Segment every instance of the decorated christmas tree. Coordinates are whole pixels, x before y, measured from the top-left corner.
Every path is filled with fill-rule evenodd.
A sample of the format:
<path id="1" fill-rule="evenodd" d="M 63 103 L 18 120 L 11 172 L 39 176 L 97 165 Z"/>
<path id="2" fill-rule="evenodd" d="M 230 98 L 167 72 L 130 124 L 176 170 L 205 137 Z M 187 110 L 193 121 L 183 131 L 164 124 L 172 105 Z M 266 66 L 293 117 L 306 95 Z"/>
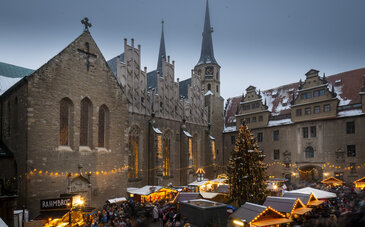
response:
<path id="1" fill-rule="evenodd" d="M 244 121 L 241 126 L 235 143 L 235 147 L 231 154 L 231 158 L 227 167 L 227 172 L 230 189 L 229 195 L 231 200 L 239 206 L 240 206 L 246 202 L 261 203 L 266 199 L 266 172 L 264 164 L 262 162 L 265 156 L 258 150 L 258 146 L 250 131 Z"/>

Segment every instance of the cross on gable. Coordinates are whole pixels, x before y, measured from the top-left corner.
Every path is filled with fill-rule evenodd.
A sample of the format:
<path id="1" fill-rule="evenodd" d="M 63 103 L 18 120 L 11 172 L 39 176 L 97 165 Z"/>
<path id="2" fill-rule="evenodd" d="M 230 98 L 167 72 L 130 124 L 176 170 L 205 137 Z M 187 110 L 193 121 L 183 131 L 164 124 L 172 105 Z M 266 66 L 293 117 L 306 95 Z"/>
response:
<path id="1" fill-rule="evenodd" d="M 95 58 L 98 56 L 92 53 L 91 54 L 89 48 L 89 44 L 87 41 L 85 44 L 86 50 L 78 49 L 78 52 L 82 54 L 83 54 L 86 59 L 87 72 L 88 70 L 89 72 L 90 64 L 90 57 Z"/>
<path id="2" fill-rule="evenodd" d="M 93 24 L 89 23 L 89 19 L 86 17 L 80 21 L 82 22 L 80 23 L 84 24 L 85 28 L 83 29 L 86 31 L 88 31 L 88 28 L 92 26 L 92 25 Z"/>

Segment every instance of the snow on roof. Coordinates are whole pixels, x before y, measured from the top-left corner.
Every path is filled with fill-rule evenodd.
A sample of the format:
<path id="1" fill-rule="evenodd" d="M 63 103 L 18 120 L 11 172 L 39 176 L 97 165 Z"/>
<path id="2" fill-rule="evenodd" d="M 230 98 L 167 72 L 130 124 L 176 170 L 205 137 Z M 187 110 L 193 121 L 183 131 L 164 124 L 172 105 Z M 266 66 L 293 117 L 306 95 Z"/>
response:
<path id="1" fill-rule="evenodd" d="M 225 127 L 223 131 L 223 133 L 232 132 L 237 131 L 236 126 L 227 126 L 229 127 Z"/>
<path id="2" fill-rule="evenodd" d="M 191 138 L 192 136 L 190 133 L 184 130 L 185 131 L 183 131 L 186 136 Z"/>
<path id="3" fill-rule="evenodd" d="M 152 193 L 156 192 L 163 188 L 162 186 L 155 186 L 147 185 L 141 188 L 134 189 L 130 190 L 132 189 L 127 189 L 127 193 L 128 192 L 132 194 L 143 195 L 148 195 Z"/>
<path id="4" fill-rule="evenodd" d="M 214 94 L 210 91 L 212 90 L 208 90 L 205 94 L 205 96 L 212 95 Z"/>
<path id="5" fill-rule="evenodd" d="M 338 112 L 338 116 L 341 117 L 356 116 L 364 114 L 362 111 L 362 109 L 352 109 L 354 110 L 350 110 L 342 111 Z"/>
<path id="6" fill-rule="evenodd" d="M 359 95 L 365 79 L 365 68 L 362 68 L 345 72 L 325 77 L 329 84 L 323 84 L 331 90 L 334 84 L 334 90 L 337 94 L 337 98 L 340 100 L 339 106 L 351 105 L 361 103 L 361 96 Z M 296 97 L 299 86 L 299 82 L 288 84 L 282 86 L 266 90 L 261 92 L 263 103 L 266 101 L 266 105 L 273 116 L 288 115 L 291 113 L 290 106 L 291 108 L 291 101 Z M 231 130 L 230 126 L 235 126 L 235 122 L 237 111 L 238 111 L 242 96 L 231 97 L 227 102 L 227 106 L 225 110 L 225 127 L 224 132 Z M 337 82 L 341 79 L 341 83 Z M 339 115 L 340 118 L 343 115 Z"/>
<path id="7" fill-rule="evenodd" d="M 293 123 L 290 118 L 286 118 L 288 119 L 274 120 L 272 120 L 268 122 L 268 127 L 282 125 L 290 124 Z"/>
<path id="8" fill-rule="evenodd" d="M 13 78 L 7 77 L 0 75 L 0 95 L 1 95 L 11 87 L 23 78 Z"/>

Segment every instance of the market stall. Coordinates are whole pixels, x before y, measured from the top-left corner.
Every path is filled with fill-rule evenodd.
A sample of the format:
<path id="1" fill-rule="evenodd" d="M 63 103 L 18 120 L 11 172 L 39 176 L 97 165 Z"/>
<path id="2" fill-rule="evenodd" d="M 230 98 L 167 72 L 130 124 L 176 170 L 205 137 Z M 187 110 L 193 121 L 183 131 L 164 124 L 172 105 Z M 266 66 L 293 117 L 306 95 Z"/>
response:
<path id="1" fill-rule="evenodd" d="M 364 177 L 362 178 L 361 178 L 353 182 L 354 183 L 356 188 L 363 189 L 364 189 L 365 185 L 365 177 Z"/>
<path id="2" fill-rule="evenodd" d="M 316 189 L 309 187 L 299 189 L 290 191 L 287 192 L 294 193 L 310 194 L 313 193 L 316 197 L 318 199 L 330 199 L 335 198 L 338 196 L 334 193 L 329 192 L 322 190 Z"/>
<path id="3" fill-rule="evenodd" d="M 250 226 L 274 226 L 291 223 L 293 221 L 290 219 L 285 217 L 285 215 L 279 212 L 271 207 L 264 206 L 252 203 L 247 202 L 239 208 L 231 215 L 229 219 L 233 227 Z"/>
<path id="4" fill-rule="evenodd" d="M 282 197 L 268 196 L 265 201 L 263 205 L 265 206 L 269 206 L 279 211 L 287 214 L 287 217 L 290 217 L 294 215 L 302 215 L 312 210 L 312 208 L 309 208 L 298 198 Z"/>
<path id="5" fill-rule="evenodd" d="M 176 197 L 177 191 L 173 189 L 167 188 L 165 188 L 161 186 L 150 186 L 148 185 L 141 188 L 133 189 L 127 189 L 127 193 L 128 192 L 130 197 L 134 199 L 135 202 L 146 203 L 152 203 L 159 202 L 162 200 L 171 200 Z"/>
<path id="6" fill-rule="evenodd" d="M 288 191 L 284 193 L 283 197 L 295 198 L 299 198 L 303 203 L 304 204 L 307 206 L 313 207 L 318 206 L 324 202 L 323 200 L 318 200 L 318 199 L 313 193 L 307 194 L 292 192 Z"/>
<path id="7" fill-rule="evenodd" d="M 334 177 L 330 177 L 328 178 L 323 180 L 320 182 L 327 185 L 336 186 L 342 186 L 344 182 L 343 181 L 338 179 Z"/>

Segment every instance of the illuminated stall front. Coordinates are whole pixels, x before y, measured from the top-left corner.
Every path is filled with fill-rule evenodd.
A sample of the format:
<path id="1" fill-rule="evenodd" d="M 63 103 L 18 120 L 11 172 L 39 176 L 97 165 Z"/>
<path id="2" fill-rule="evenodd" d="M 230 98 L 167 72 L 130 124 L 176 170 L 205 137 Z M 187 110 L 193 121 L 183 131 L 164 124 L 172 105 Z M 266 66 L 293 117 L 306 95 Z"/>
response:
<path id="1" fill-rule="evenodd" d="M 363 189 L 365 188 L 365 177 L 361 178 L 353 182 L 354 183 L 356 188 Z"/>
<path id="2" fill-rule="evenodd" d="M 247 202 L 236 210 L 230 217 L 231 222 L 233 227 L 250 226 L 278 226 L 282 224 L 287 224 L 292 222 L 292 220 L 285 217 L 285 215 L 276 210 L 269 206 L 264 206 L 252 203 Z"/>
<path id="3" fill-rule="evenodd" d="M 342 186 L 344 182 L 334 177 L 330 177 L 328 178 L 323 180 L 320 182 L 327 185 L 336 186 Z"/>
<path id="4" fill-rule="evenodd" d="M 167 188 L 161 187 L 163 186 L 150 186 L 148 185 L 141 188 L 128 188 L 127 191 L 129 193 L 129 197 L 134 198 L 132 199 L 136 202 L 145 203 L 153 203 L 158 202 L 162 200 L 171 200 L 175 198 L 177 194 L 177 191 L 173 189 Z"/>

